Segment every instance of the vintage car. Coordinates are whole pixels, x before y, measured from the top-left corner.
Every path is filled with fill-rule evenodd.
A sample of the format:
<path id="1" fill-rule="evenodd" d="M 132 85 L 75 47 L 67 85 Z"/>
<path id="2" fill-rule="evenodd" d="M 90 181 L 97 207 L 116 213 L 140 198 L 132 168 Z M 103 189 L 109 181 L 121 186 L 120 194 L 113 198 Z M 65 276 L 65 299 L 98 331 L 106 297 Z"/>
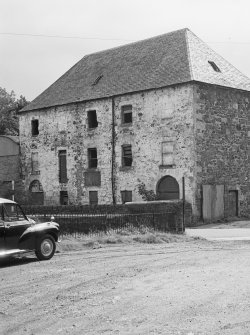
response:
<path id="1" fill-rule="evenodd" d="M 48 260 L 53 257 L 56 249 L 56 242 L 58 241 L 59 229 L 59 225 L 51 220 L 51 222 L 37 223 L 26 216 L 20 206 L 15 202 L 4 198 L 0 198 L 0 259 L 5 256 L 14 255 L 34 251 L 39 260 Z"/>

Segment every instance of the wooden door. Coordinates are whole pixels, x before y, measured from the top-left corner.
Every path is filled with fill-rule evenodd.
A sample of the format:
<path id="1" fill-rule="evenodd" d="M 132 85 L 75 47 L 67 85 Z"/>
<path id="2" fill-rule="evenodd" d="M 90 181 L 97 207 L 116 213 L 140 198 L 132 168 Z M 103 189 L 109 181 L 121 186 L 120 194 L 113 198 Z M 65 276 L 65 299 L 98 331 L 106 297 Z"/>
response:
<path id="1" fill-rule="evenodd" d="M 236 190 L 230 190 L 229 193 L 229 215 L 230 217 L 234 217 L 238 216 L 238 191 Z"/>
<path id="2" fill-rule="evenodd" d="M 202 206 L 203 220 L 206 221 L 215 221 L 224 217 L 224 185 L 203 185 L 203 193 L 202 191 L 203 197 Z"/>

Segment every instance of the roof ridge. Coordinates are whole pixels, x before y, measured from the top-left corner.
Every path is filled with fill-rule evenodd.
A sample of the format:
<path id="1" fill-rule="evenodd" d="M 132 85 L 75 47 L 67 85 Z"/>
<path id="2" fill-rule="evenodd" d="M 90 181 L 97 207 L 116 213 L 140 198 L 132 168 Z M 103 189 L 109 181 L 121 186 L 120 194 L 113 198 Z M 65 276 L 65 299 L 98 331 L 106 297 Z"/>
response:
<path id="1" fill-rule="evenodd" d="M 205 43 L 201 40 L 191 31 L 187 28 L 183 28 L 178 30 L 146 39 L 85 55 L 74 65 L 21 111 L 22 112 L 42 108 L 46 108 L 84 101 L 94 100 L 98 99 L 152 89 L 160 88 L 192 81 L 197 81 L 239 89 L 250 91 L 250 80 L 221 56 L 215 52 Z M 221 69 L 221 73 L 212 70 L 209 60 L 216 61 Z M 96 85 L 92 85 L 100 75 L 103 75 L 103 79 L 99 81 Z"/>
<path id="2" fill-rule="evenodd" d="M 184 28 L 180 29 L 166 33 L 151 37 L 139 40 L 129 43 L 121 45 L 115 47 L 102 50 L 88 54 L 87 54 L 81 59 L 91 56 L 107 52 L 107 51 L 111 51 L 126 47 L 131 46 L 135 44 L 137 44 L 148 41 L 153 40 L 166 36 L 178 33 L 184 31 L 186 32 L 187 30 L 190 31 L 190 29 L 188 28 Z"/>

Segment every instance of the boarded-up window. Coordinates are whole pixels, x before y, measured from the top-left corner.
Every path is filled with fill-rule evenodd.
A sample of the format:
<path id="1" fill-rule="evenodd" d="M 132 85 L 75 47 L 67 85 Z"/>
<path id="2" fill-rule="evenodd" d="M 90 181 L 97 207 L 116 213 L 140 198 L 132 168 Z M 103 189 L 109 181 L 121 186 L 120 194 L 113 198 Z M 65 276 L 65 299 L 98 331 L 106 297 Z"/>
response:
<path id="1" fill-rule="evenodd" d="M 132 123 L 132 105 L 124 105 L 126 106 L 122 106 L 122 114 L 121 112 L 122 119 L 122 123 L 126 124 L 128 123 Z"/>
<path id="2" fill-rule="evenodd" d="M 59 156 L 59 182 L 62 183 L 67 183 L 68 179 L 67 178 L 67 165 L 66 150 L 60 150 L 58 154 Z"/>
<path id="3" fill-rule="evenodd" d="M 100 171 L 96 170 L 88 170 L 84 172 L 84 182 L 85 186 L 101 186 L 101 175 Z"/>
<path id="4" fill-rule="evenodd" d="M 88 127 L 91 128 L 96 128 L 98 126 L 97 117 L 96 110 L 90 110 L 92 111 L 88 111 Z"/>
<path id="5" fill-rule="evenodd" d="M 32 136 L 37 136 L 39 133 L 39 123 L 38 119 L 34 119 L 36 120 L 32 120 L 31 123 L 31 128 Z"/>
<path id="6" fill-rule="evenodd" d="M 173 145 L 173 141 L 164 141 L 166 142 L 162 142 L 162 165 L 167 166 L 172 166 L 174 164 L 173 155 L 173 150 L 174 146 Z"/>
<path id="7" fill-rule="evenodd" d="M 97 149 L 95 148 L 89 148 L 88 151 L 88 168 L 97 168 L 98 163 L 97 154 Z"/>
<path id="8" fill-rule="evenodd" d="M 127 202 L 132 202 L 132 191 L 124 190 L 122 191 L 121 192 L 121 199 L 123 204 Z"/>
<path id="9" fill-rule="evenodd" d="M 128 167 L 132 166 L 132 149 L 131 145 L 123 145 L 122 148 L 122 166 L 124 167 Z"/>
<path id="10" fill-rule="evenodd" d="M 96 191 L 89 191 L 89 204 L 92 205 L 97 205 L 98 203 L 98 192 Z"/>
<path id="11" fill-rule="evenodd" d="M 31 165 L 32 173 L 35 173 L 39 172 L 38 159 L 38 154 L 39 153 L 35 152 L 31 154 Z"/>
<path id="12" fill-rule="evenodd" d="M 68 195 L 67 191 L 60 191 L 60 204 L 63 205 L 68 205 Z"/>

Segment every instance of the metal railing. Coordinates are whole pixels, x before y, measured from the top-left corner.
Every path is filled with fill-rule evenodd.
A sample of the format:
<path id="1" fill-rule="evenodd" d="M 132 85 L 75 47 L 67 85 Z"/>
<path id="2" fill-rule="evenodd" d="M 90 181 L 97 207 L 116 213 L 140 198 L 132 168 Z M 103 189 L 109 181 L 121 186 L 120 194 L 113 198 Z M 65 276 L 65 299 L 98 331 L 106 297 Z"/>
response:
<path id="1" fill-rule="evenodd" d="M 103 232 L 108 233 L 112 231 L 117 232 L 127 229 L 127 230 L 138 229 L 138 230 L 147 229 L 164 232 L 181 232 L 181 226 L 178 221 L 175 213 L 166 212 L 160 213 L 126 213 L 106 211 L 91 207 L 82 209 L 77 207 L 66 210 L 63 206 L 61 211 L 59 207 L 33 206 L 23 206 L 26 213 L 29 217 L 33 218 L 38 222 L 50 221 L 52 215 L 54 219 L 60 226 L 60 231 L 62 235 L 98 234 Z"/>

